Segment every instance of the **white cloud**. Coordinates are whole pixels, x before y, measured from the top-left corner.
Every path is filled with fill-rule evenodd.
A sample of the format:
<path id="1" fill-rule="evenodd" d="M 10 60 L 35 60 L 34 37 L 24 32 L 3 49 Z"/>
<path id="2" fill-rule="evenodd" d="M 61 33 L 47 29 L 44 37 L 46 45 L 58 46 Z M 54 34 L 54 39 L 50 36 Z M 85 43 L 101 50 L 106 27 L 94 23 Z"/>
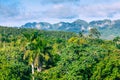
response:
<path id="1" fill-rule="evenodd" d="M 50 3 L 54 4 L 65 3 L 71 3 L 80 2 L 80 0 L 40 0 L 43 4 L 47 4 L 46 5 Z"/>
<path id="2" fill-rule="evenodd" d="M 20 25 L 27 22 L 34 22 L 32 21 L 39 22 L 44 21 L 53 23 L 61 21 L 72 21 L 79 18 L 80 19 L 86 20 L 89 21 L 93 20 L 108 19 L 116 19 L 120 18 L 120 2 L 108 3 L 96 3 L 98 4 L 93 3 L 89 4 L 90 0 L 88 2 L 88 0 L 85 2 L 84 0 L 85 5 L 83 3 L 79 3 L 83 1 L 83 0 L 52 0 L 54 1 L 48 0 L 37 0 L 29 2 L 29 0 L 21 0 L 21 4 L 13 7 L 8 5 L 6 6 L 0 7 L 0 24 L 13 25 Z M 97 0 L 92 0 L 92 2 L 95 2 Z M 47 5 L 45 5 L 41 4 L 44 3 Z M 47 4 L 48 1 L 48 3 L 52 3 L 51 4 Z M 111 0 L 112 2 L 115 0 Z M 98 1 L 101 2 L 101 0 Z M 106 1 L 108 0 L 104 0 Z M 103 0 L 102 2 L 104 2 Z M 79 4 L 76 4 L 77 3 Z M 87 5 L 88 4 L 90 5 Z"/>
<path id="3" fill-rule="evenodd" d="M 78 15 L 75 11 L 75 7 L 71 5 L 71 6 L 67 4 L 57 4 L 59 5 L 54 5 L 49 8 L 45 11 L 44 10 L 44 14 L 43 12 L 44 16 L 46 16 L 48 18 L 54 18 L 65 19 L 69 18 L 67 19 L 71 18 L 69 19 L 78 17 Z"/>
<path id="4" fill-rule="evenodd" d="M 77 11 L 78 11 L 80 19 L 81 18 L 88 18 L 95 19 L 93 18 L 99 19 L 104 18 L 102 19 L 107 18 L 115 18 L 113 17 L 117 14 L 115 13 L 119 14 L 120 12 L 120 3 L 116 3 L 112 4 L 100 4 L 88 6 L 80 6 Z"/>

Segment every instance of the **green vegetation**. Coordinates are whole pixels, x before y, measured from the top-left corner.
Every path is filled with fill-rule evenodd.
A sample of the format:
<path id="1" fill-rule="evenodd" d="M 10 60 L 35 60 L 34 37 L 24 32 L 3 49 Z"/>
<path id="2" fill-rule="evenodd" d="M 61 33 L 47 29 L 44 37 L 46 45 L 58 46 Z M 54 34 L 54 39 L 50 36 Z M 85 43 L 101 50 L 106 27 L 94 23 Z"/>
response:
<path id="1" fill-rule="evenodd" d="M 99 38 L 101 34 L 99 32 L 97 29 L 91 29 L 89 35 L 87 36 L 83 36 L 85 35 L 81 32 L 78 34 L 73 33 L 69 32 L 57 31 L 47 31 L 32 29 L 26 29 L 22 28 L 18 29 L 18 28 L 3 27 L 1 25 L 0 30 L 0 80 L 120 80 L 120 37 L 117 37 L 112 40 L 103 40 Z"/>

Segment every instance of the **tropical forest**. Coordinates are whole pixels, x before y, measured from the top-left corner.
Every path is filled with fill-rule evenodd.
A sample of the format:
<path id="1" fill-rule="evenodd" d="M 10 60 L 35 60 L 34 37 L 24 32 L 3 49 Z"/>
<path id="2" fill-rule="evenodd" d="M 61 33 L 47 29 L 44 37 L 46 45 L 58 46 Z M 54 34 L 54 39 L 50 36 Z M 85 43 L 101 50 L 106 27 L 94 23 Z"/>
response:
<path id="1" fill-rule="evenodd" d="M 109 40 L 105 39 L 101 39 L 101 34 L 98 29 L 94 28 L 90 29 L 88 33 L 86 34 L 83 30 L 78 33 L 61 31 L 48 31 L 29 28 L 24 28 L 10 27 L 0 26 L 0 80 L 120 80 L 120 37 L 118 36 L 114 38 Z"/>

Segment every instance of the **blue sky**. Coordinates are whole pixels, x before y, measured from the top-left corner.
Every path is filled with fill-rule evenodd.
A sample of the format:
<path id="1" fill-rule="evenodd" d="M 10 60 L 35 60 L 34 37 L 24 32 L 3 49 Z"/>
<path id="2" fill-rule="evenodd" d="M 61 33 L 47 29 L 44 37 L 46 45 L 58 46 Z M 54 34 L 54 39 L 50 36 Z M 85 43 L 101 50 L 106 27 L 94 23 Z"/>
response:
<path id="1" fill-rule="evenodd" d="M 71 22 L 77 19 L 80 19 L 88 21 L 96 20 L 107 19 L 115 20 L 116 19 L 120 19 L 120 0 L 0 0 L 0 25 L 9 26 L 19 26 L 28 22 L 47 22 L 54 23 L 62 21 Z"/>

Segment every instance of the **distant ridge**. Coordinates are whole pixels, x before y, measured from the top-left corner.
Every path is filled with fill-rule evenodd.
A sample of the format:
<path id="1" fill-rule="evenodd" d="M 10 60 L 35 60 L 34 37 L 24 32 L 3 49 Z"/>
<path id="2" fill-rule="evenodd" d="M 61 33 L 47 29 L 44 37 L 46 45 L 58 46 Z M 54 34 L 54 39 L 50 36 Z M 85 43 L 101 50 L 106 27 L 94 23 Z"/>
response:
<path id="1" fill-rule="evenodd" d="M 102 38 L 112 38 L 118 36 L 120 36 L 120 20 L 113 20 L 113 21 L 108 19 L 102 20 L 98 20 L 89 22 L 89 23 L 86 21 L 78 19 L 79 20 L 74 20 L 76 21 L 69 23 L 71 22 L 58 22 L 60 23 L 51 24 L 47 22 L 40 22 L 36 23 L 38 22 L 33 22 L 31 23 L 29 22 L 21 26 L 21 28 L 34 28 L 42 30 L 50 30 L 65 31 L 75 32 L 77 33 L 83 30 L 86 32 L 88 32 L 90 28 L 94 28 L 94 27 L 98 29 L 102 34 Z"/>

